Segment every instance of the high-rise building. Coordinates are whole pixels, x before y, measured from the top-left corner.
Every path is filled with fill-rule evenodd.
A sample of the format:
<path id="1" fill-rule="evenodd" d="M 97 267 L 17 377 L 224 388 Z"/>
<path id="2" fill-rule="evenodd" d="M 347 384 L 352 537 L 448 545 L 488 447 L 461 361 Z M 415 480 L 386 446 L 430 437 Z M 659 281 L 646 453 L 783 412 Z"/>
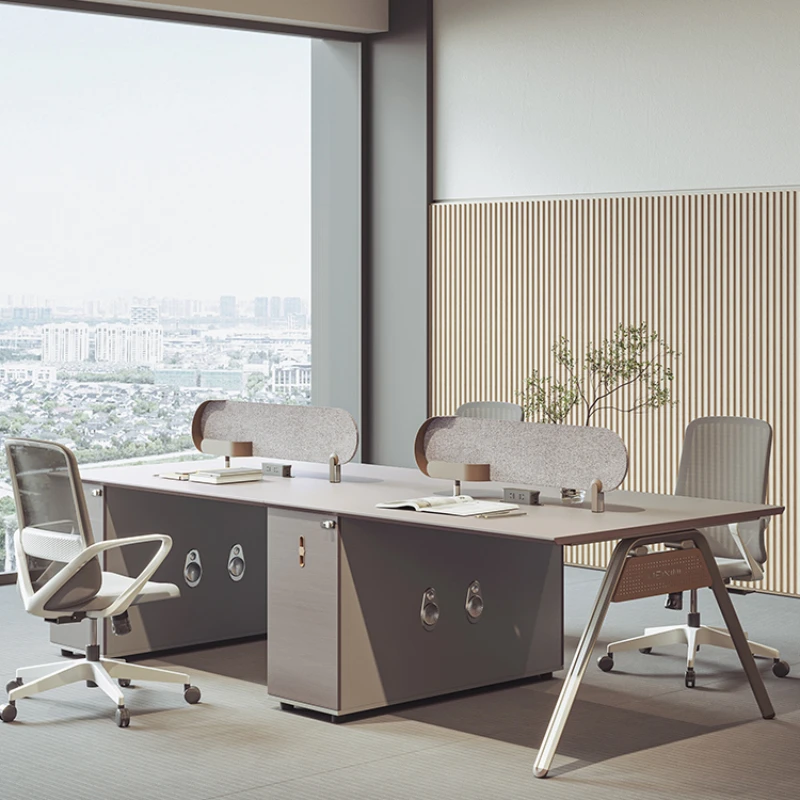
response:
<path id="1" fill-rule="evenodd" d="M 311 363 L 301 363 L 290 359 L 273 366 L 272 375 L 272 391 L 279 393 L 287 393 L 295 391 L 309 389 L 311 384 Z"/>
<path id="2" fill-rule="evenodd" d="M 132 305 L 130 309 L 130 318 L 131 324 L 156 325 L 160 322 L 158 306 L 134 306 Z"/>
<path id="3" fill-rule="evenodd" d="M 95 329 L 95 357 L 98 362 L 138 364 L 156 364 L 163 361 L 163 328 L 159 325 L 128 325 L 120 323 L 98 325 Z"/>
<path id="4" fill-rule="evenodd" d="M 283 315 L 282 310 L 282 298 L 278 297 L 271 297 L 269 300 L 269 318 L 273 320 L 281 319 Z"/>
<path id="5" fill-rule="evenodd" d="M 49 322 L 52 317 L 52 309 L 48 307 L 23 307 L 16 306 L 6 309 L 2 309 L 2 318 L 11 318 L 14 322 L 23 324 L 31 322 Z"/>
<path id="6" fill-rule="evenodd" d="M 127 347 L 128 337 L 127 333 L 129 326 L 121 323 L 110 323 L 96 326 L 95 331 L 95 357 L 97 362 L 126 363 L 127 359 Z"/>
<path id="7" fill-rule="evenodd" d="M 190 319 L 194 314 L 199 313 L 198 302 L 190 299 L 169 297 L 161 299 L 159 306 L 161 318 L 176 319 Z"/>
<path id="8" fill-rule="evenodd" d="M 263 320 L 267 319 L 269 317 L 270 305 L 270 297 L 256 297 L 254 303 L 254 314 L 256 318 Z"/>
<path id="9" fill-rule="evenodd" d="M 85 323 L 45 324 L 42 329 L 42 362 L 63 363 L 86 361 L 89 357 L 89 326 Z"/>
<path id="10" fill-rule="evenodd" d="M 237 317 L 236 296 L 221 296 L 220 301 L 220 316 L 227 319 L 233 319 Z"/>
<path id="11" fill-rule="evenodd" d="M 131 325 L 129 331 L 128 362 L 136 364 L 154 364 L 163 361 L 163 330 L 161 326 L 155 325 Z"/>
<path id="12" fill-rule="evenodd" d="M 303 303 L 301 297 L 285 297 L 283 304 L 283 316 L 288 317 L 292 315 L 299 315 L 303 313 Z"/>

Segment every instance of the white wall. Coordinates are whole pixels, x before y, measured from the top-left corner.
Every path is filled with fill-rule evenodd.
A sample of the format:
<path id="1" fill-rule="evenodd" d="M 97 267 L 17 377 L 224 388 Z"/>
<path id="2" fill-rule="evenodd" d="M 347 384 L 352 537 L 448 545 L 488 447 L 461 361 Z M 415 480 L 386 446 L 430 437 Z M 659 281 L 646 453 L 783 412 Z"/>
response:
<path id="1" fill-rule="evenodd" d="M 435 195 L 436 200 L 800 185 L 800 2 L 793 0 L 434 0 Z"/>
<path id="2" fill-rule="evenodd" d="M 262 21 L 280 24 L 316 27 L 324 29 L 371 33 L 388 30 L 388 0 L 89 0 L 95 2 L 189 13 L 196 13 Z"/>

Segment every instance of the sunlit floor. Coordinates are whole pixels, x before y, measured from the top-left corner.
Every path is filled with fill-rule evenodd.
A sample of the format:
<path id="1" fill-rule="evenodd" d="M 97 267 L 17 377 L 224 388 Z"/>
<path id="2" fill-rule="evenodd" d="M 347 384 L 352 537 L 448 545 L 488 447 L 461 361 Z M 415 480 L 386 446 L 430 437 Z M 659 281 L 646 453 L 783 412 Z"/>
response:
<path id="1" fill-rule="evenodd" d="M 757 594 L 733 599 L 750 637 L 779 648 L 794 670 L 786 679 L 774 678 L 768 661 L 758 662 L 778 716 L 775 721 L 762 720 L 734 652 L 704 648 L 697 656 L 697 689 L 683 687 L 684 656 L 678 646 L 651 655 L 619 654 L 612 674 L 590 665 L 548 780 L 535 780 L 530 769 L 564 675 L 558 672 L 554 680 L 476 692 L 400 708 L 334 725 L 311 714 L 284 712 L 265 694 L 267 643 L 256 641 L 169 655 L 145 663 L 181 665 L 203 690 L 203 703 L 188 707 L 176 687 L 145 685 L 125 690 L 133 721 L 128 729 L 115 728 L 112 707 L 100 692 L 78 684 L 18 703 L 19 721 L 0 726 L 0 749 L 3 754 L 2 798 L 181 798 L 200 800 L 215 798 L 300 800 L 315 798 L 425 798 L 576 798 L 584 794 L 596 798 L 796 798 L 800 779 L 800 600 Z M 4 684 L 19 666 L 56 659 L 58 650 L 47 641 L 46 625 L 23 612 L 15 587 L 0 587 L 0 675 Z M 661 597 L 612 606 L 601 637 L 603 642 L 635 635 L 645 626 L 678 622 L 682 614 L 665 610 Z M 597 589 L 601 574 L 591 570 L 566 569 L 565 658 L 569 661 Z M 705 623 L 721 623 L 710 591 L 700 592 Z"/>

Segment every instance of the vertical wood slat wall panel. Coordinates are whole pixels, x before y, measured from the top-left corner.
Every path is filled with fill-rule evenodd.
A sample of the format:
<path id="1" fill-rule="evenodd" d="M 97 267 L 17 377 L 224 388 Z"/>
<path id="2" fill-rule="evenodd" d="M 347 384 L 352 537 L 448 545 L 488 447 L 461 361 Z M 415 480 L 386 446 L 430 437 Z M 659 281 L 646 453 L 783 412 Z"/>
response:
<path id="1" fill-rule="evenodd" d="M 774 438 L 768 501 L 786 505 L 786 513 L 768 527 L 769 554 L 762 590 L 800 596 L 800 565 L 798 561 L 797 366 L 798 191 L 789 190 L 572 199 L 435 204 L 431 209 L 431 414 L 451 414 L 461 402 L 480 400 L 519 401 L 519 392 L 534 368 L 550 375 L 555 367 L 549 347 L 563 334 L 580 354 L 591 341 L 598 345 L 617 325 L 646 323 L 681 354 L 675 365 L 674 406 L 640 415 L 610 411 L 593 421 L 618 431 L 629 448 L 630 471 L 622 488 L 671 493 L 677 471 L 683 432 L 691 419 L 707 415 L 741 415 L 762 418 L 773 424 Z M 611 555 L 610 543 L 569 548 L 565 558 L 571 563 L 603 567 Z"/>

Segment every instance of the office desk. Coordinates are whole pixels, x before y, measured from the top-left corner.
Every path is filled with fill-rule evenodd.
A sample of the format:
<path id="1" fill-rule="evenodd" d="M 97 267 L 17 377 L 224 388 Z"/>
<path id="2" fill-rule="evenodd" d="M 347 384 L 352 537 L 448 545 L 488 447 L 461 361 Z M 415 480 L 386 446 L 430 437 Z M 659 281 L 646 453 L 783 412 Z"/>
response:
<path id="1" fill-rule="evenodd" d="M 639 543 L 693 540 L 706 560 L 718 602 L 763 716 L 775 715 L 731 603 L 700 528 L 746 521 L 783 512 L 779 507 L 628 492 L 609 493 L 602 515 L 545 495 L 542 506 L 526 508 L 526 515 L 507 518 L 481 519 L 375 508 L 376 503 L 451 491 L 449 483 L 425 478 L 413 469 L 347 464 L 340 484 L 328 483 L 326 466 L 295 463 L 291 479 L 273 478 L 254 483 L 212 485 L 159 479 L 154 472 L 198 468 L 196 464 L 84 469 L 88 495 L 104 494 L 102 515 L 106 537 L 144 532 L 136 519 L 167 498 L 179 501 L 194 522 L 225 509 L 232 514 L 244 510 L 255 515 L 216 535 L 225 552 L 246 533 L 254 534 L 244 554 L 266 536 L 267 626 L 269 633 L 269 694 L 278 700 L 338 715 L 516 678 L 550 673 L 562 666 L 562 546 L 621 539 L 613 555 L 589 621 L 570 668 L 533 771 L 540 778 L 547 773 L 628 552 Z M 475 622 L 466 611 L 470 586 L 478 579 L 485 612 Z M 426 593 L 433 589 L 439 617 L 429 629 L 422 624 Z M 485 484 L 465 485 L 463 491 L 477 497 L 497 496 L 500 490 Z"/>

